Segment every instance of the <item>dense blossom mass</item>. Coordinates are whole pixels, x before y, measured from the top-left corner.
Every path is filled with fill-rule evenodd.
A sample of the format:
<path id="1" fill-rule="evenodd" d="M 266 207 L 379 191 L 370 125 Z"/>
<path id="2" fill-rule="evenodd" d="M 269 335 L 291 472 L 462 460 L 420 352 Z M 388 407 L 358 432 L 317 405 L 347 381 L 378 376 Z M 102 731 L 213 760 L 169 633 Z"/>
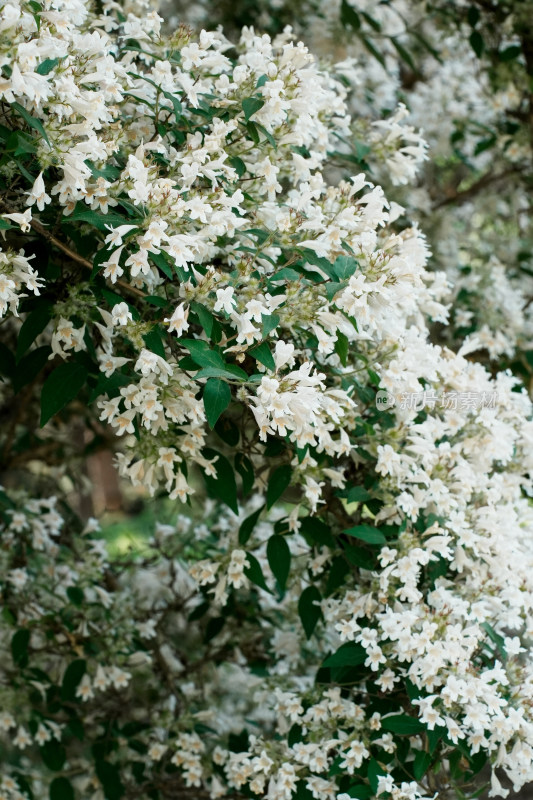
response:
<path id="1" fill-rule="evenodd" d="M 533 781 L 533 664 L 530 647 L 533 601 L 532 410 L 527 391 L 510 371 L 491 372 L 471 357 L 483 341 L 496 355 L 517 345 L 511 336 L 495 344 L 483 327 L 456 351 L 437 343 L 430 330 L 448 325 L 451 286 L 445 272 L 427 270 L 430 249 L 422 231 L 368 174 L 369 167 L 404 192 L 429 154 L 402 103 L 383 119 L 362 123 L 349 88 L 350 63 L 326 70 L 288 29 L 273 39 L 246 27 L 235 45 L 219 31 L 194 34 L 183 25 L 166 35 L 159 14 L 141 5 L 75 0 L 0 3 L 1 198 L 0 311 L 7 342 L 2 393 L 19 408 L 4 447 L 17 470 L 29 446 L 31 478 L 58 442 L 68 451 L 72 418 L 84 419 L 90 442 L 113 442 L 119 474 L 150 495 L 190 504 L 192 514 L 168 514 L 136 553 L 111 559 L 95 519 L 81 525 L 61 498 L 68 470 L 54 462 L 44 477 L 58 485 L 33 497 L 9 486 L 1 495 L 2 580 L 0 733 L 4 764 L 0 792 L 6 798 L 264 797 L 270 800 L 426 800 L 476 791 L 475 776 L 486 766 L 491 797 Z M 18 427 L 28 407 L 41 419 L 24 439 Z"/>

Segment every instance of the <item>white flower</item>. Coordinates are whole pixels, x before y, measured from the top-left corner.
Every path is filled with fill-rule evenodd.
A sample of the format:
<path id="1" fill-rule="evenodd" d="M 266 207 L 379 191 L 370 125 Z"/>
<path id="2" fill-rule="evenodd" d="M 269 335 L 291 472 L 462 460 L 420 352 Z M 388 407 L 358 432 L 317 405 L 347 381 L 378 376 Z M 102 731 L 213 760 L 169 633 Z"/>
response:
<path id="1" fill-rule="evenodd" d="M 172 332 L 176 332 L 179 338 L 189 327 L 187 320 L 190 309 L 183 304 L 178 305 L 170 318 L 165 318 L 165 322 L 169 323 L 168 328 L 169 333 Z"/>
<path id="2" fill-rule="evenodd" d="M 28 198 L 25 203 L 30 206 L 36 203 L 39 211 L 43 211 L 46 204 L 51 203 L 51 197 L 46 192 L 42 172 L 40 172 L 32 187 L 31 191 L 28 194 Z"/>

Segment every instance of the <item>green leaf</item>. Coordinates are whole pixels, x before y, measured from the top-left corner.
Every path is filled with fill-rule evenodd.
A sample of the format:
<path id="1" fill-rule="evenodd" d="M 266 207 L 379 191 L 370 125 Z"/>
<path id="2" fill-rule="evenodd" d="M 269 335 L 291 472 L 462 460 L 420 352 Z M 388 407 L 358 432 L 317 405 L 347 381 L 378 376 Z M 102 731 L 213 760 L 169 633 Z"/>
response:
<path id="1" fill-rule="evenodd" d="M 268 541 L 267 546 L 267 557 L 269 565 L 282 591 L 285 589 L 286 584 L 290 570 L 291 558 L 291 553 L 285 537 L 275 533 Z"/>
<path id="2" fill-rule="evenodd" d="M 407 50 L 395 37 L 391 36 L 390 40 L 393 45 L 401 58 L 413 71 L 413 72 L 417 72 L 417 68 L 410 53 Z"/>
<path id="3" fill-rule="evenodd" d="M 350 569 L 348 562 L 341 556 L 336 556 L 332 561 L 329 570 L 325 593 L 328 596 L 333 593 L 336 589 L 344 583 L 344 580 Z"/>
<path id="4" fill-rule="evenodd" d="M 83 659 L 76 659 L 68 665 L 63 677 L 61 691 L 61 699 L 64 701 L 74 702 L 76 699 L 76 690 L 86 671 L 86 661 Z"/>
<path id="5" fill-rule="evenodd" d="M 279 325 L 280 321 L 280 317 L 276 314 L 269 315 L 262 315 L 262 337 L 265 338 Z"/>
<path id="6" fill-rule="evenodd" d="M 322 668 L 333 668 L 349 666 L 357 666 L 363 663 L 367 659 L 367 654 L 365 650 L 360 644 L 352 642 L 347 642 L 340 646 L 338 650 L 330 656 L 326 658 L 322 664 Z"/>
<path id="7" fill-rule="evenodd" d="M 11 107 L 19 113 L 19 114 L 30 127 L 38 132 L 48 145 L 50 145 L 49 139 L 41 121 L 30 114 L 23 106 L 16 102 L 11 104 Z"/>
<path id="8" fill-rule="evenodd" d="M 398 714 L 393 716 L 383 717 L 382 716 L 381 723 L 383 729 L 397 734 L 412 735 L 420 732 L 426 730 L 424 724 L 417 719 L 406 714 Z"/>
<path id="9" fill-rule="evenodd" d="M 69 780 L 65 777 L 57 777 L 51 782 L 49 790 L 49 800 L 75 800 L 74 790 Z"/>
<path id="10" fill-rule="evenodd" d="M 372 758 L 368 764 L 367 773 L 367 777 L 371 788 L 373 793 L 377 795 L 378 785 L 378 776 L 385 776 L 388 774 L 385 768 L 380 765 L 376 759 Z"/>
<path id="11" fill-rule="evenodd" d="M 41 757 L 47 768 L 53 771 L 60 771 L 63 767 L 66 760 L 66 750 L 57 740 L 50 740 L 43 745 L 40 749 Z"/>
<path id="12" fill-rule="evenodd" d="M 482 622 L 481 626 L 486 632 L 491 639 L 497 646 L 501 656 L 503 660 L 507 660 L 507 653 L 505 647 L 505 643 L 503 637 L 497 633 L 491 625 L 486 622 Z"/>
<path id="13" fill-rule="evenodd" d="M 318 604 L 322 598 L 317 586 L 311 585 L 304 590 L 301 595 L 298 602 L 298 611 L 307 639 L 311 637 L 316 626 L 322 614 L 320 606 Z"/>
<path id="14" fill-rule="evenodd" d="M 152 295 L 144 297 L 144 301 L 153 306 L 160 308 L 165 308 L 170 304 L 167 300 L 156 295 Z"/>
<path id="15" fill-rule="evenodd" d="M 253 583 L 269 593 L 272 594 L 265 581 L 261 567 L 257 559 L 251 553 L 247 552 L 246 557 L 250 565 L 244 567 L 244 573 L 249 580 Z"/>
<path id="16" fill-rule="evenodd" d="M 0 374 L 12 379 L 16 370 L 16 365 L 15 358 L 10 348 L 6 345 L 0 342 Z"/>
<path id="17" fill-rule="evenodd" d="M 244 545 L 248 541 L 261 514 L 265 507 L 263 504 L 254 512 L 250 515 L 241 523 L 238 534 L 238 538 L 239 544 Z"/>
<path id="18" fill-rule="evenodd" d="M 386 64 L 384 56 L 380 53 L 369 38 L 365 36 L 361 36 L 361 40 L 367 49 L 379 62 L 386 70 Z"/>
<path id="19" fill-rule="evenodd" d="M 42 332 L 48 323 L 51 317 L 53 306 L 46 301 L 41 303 L 31 312 L 27 316 L 20 329 L 17 344 L 16 358 L 18 362 L 38 335 Z"/>
<path id="20" fill-rule="evenodd" d="M 358 525 L 344 531 L 345 534 L 356 538 L 368 544 L 377 545 L 386 544 L 386 538 L 380 530 L 368 525 L 364 524 L 362 525 Z"/>
<path id="21" fill-rule="evenodd" d="M 11 653 L 14 664 L 20 667 L 25 667 L 28 662 L 28 649 L 30 638 L 30 630 L 21 627 L 13 636 L 11 640 Z"/>
<path id="22" fill-rule="evenodd" d="M 342 0 L 340 17 L 342 25 L 346 27 L 350 27 L 356 31 L 360 29 L 361 25 L 361 21 L 359 16 L 352 6 L 345 0 Z"/>
<path id="23" fill-rule="evenodd" d="M 50 347 L 47 345 L 32 350 L 24 356 L 18 364 L 12 379 L 15 394 L 35 378 L 49 361 L 49 356 L 52 352 Z"/>
<path id="24" fill-rule="evenodd" d="M 237 453 L 235 456 L 235 468 L 242 480 L 243 495 L 246 497 L 252 490 L 255 479 L 255 474 L 253 465 L 249 458 L 241 453 Z"/>
<path id="25" fill-rule="evenodd" d="M 484 51 L 484 41 L 482 35 L 475 29 L 471 34 L 469 38 L 469 42 L 477 57 L 480 58 Z"/>
<path id="26" fill-rule="evenodd" d="M 335 351 L 339 357 L 341 364 L 345 367 L 347 364 L 347 360 L 349 345 L 348 339 L 341 331 L 337 330 L 337 339 L 335 343 Z"/>
<path id="27" fill-rule="evenodd" d="M 79 362 L 67 362 L 56 368 L 47 378 L 43 385 L 41 397 L 41 418 L 40 422 L 41 428 L 56 414 L 77 396 L 86 381 L 87 371 Z"/>
<path id="28" fill-rule="evenodd" d="M 82 606 L 84 599 L 84 594 L 83 590 L 79 587 L 75 586 L 69 586 L 66 590 L 67 595 L 72 604 L 78 607 Z"/>
<path id="29" fill-rule="evenodd" d="M 413 775 L 418 782 L 427 772 L 432 760 L 432 758 L 430 754 L 424 751 L 419 751 L 416 755 L 413 764 Z"/>
<path id="30" fill-rule="evenodd" d="M 373 792 L 370 786 L 363 784 L 358 784 L 349 788 L 347 794 L 355 800 L 369 800 L 372 796 Z"/>
<path id="31" fill-rule="evenodd" d="M 106 226 L 110 225 L 114 226 L 118 226 L 128 222 L 127 218 L 115 213 L 109 212 L 105 214 L 91 210 L 87 210 L 79 203 L 74 212 L 63 220 L 63 224 L 67 225 L 78 222 L 84 222 L 108 234 L 109 232 Z"/>
<path id="32" fill-rule="evenodd" d="M 337 257 L 333 265 L 334 272 L 339 281 L 343 281 L 347 280 L 355 273 L 358 268 L 358 262 L 353 257 L 342 255 Z"/>
<path id="33" fill-rule="evenodd" d="M 474 29 L 480 18 L 480 11 L 475 5 L 471 5 L 468 10 L 467 15 L 468 24 Z"/>
<path id="34" fill-rule="evenodd" d="M 231 402 L 231 390 L 227 383 L 221 380 L 214 378 L 210 378 L 207 382 L 204 388 L 203 397 L 204 406 L 208 423 L 211 428 L 213 428 L 221 414 L 224 412 Z"/>
<path id="35" fill-rule="evenodd" d="M 289 485 L 292 475 L 292 469 L 290 465 L 286 464 L 280 466 L 271 473 L 268 482 L 266 495 L 267 507 L 269 509 L 277 502 Z"/>
<path id="36" fill-rule="evenodd" d="M 181 339 L 180 344 L 188 350 L 193 360 L 201 367 L 211 367 L 221 369 L 227 369 L 227 366 L 219 352 L 212 350 L 207 342 L 200 340 L 195 340 Z"/>
<path id="37" fill-rule="evenodd" d="M 182 115 L 183 109 L 182 105 L 179 99 L 172 94 L 168 91 L 163 91 L 163 96 L 167 99 L 172 103 L 175 117 L 177 119 Z"/>
<path id="38" fill-rule="evenodd" d="M 60 58 L 46 58 L 39 64 L 35 70 L 37 74 L 44 76 L 48 75 L 55 67 L 59 62 Z"/>
<path id="39" fill-rule="evenodd" d="M 223 378 L 243 381 L 248 379 L 248 375 L 240 368 L 236 366 L 226 364 L 223 368 L 215 367 L 206 367 L 198 371 L 195 377 L 196 379 L 205 378 Z"/>
<path id="40" fill-rule="evenodd" d="M 263 107 L 265 103 L 262 99 L 255 97 L 249 97 L 242 100 L 242 106 L 246 122 L 250 121 L 250 117 Z"/>
<path id="41" fill-rule="evenodd" d="M 306 539 L 308 543 L 326 546 L 331 548 L 335 547 L 335 540 L 331 532 L 331 527 L 315 516 L 309 516 L 300 519 L 300 532 Z"/>
<path id="42" fill-rule="evenodd" d="M 362 502 L 371 498 L 370 493 L 362 486 L 352 486 L 348 491 L 346 495 L 346 499 L 348 503 Z"/>
<path id="43" fill-rule="evenodd" d="M 249 354 L 271 371 L 275 371 L 276 367 L 270 348 L 266 342 L 262 342 L 261 344 L 248 351 Z"/>
<path id="44" fill-rule="evenodd" d="M 204 306 L 197 302 L 192 302 L 190 305 L 191 310 L 197 315 L 200 323 L 208 338 L 211 338 L 213 327 L 215 320 L 212 313 Z"/>
<path id="45" fill-rule="evenodd" d="M 149 257 L 160 271 L 170 280 L 174 279 L 173 271 L 171 265 L 167 261 L 165 257 L 162 253 L 156 253 L 150 252 Z"/>
<path id="46" fill-rule="evenodd" d="M 208 492 L 212 496 L 221 500 L 235 513 L 238 514 L 237 489 L 234 471 L 228 459 L 216 451 L 209 449 L 204 449 L 203 453 L 206 458 L 210 460 L 217 457 L 214 467 L 216 474 L 216 479 L 204 472 L 204 478 Z"/>
<path id="47" fill-rule="evenodd" d="M 119 800 L 125 795 L 125 789 L 121 781 L 119 769 L 116 765 L 102 759 L 95 760 L 95 770 L 98 778 L 102 784 L 106 800 Z"/>
<path id="48" fill-rule="evenodd" d="M 246 166 L 244 161 L 240 157 L 234 156 L 229 158 L 229 162 L 236 171 L 239 178 L 243 177 L 246 172 Z"/>
<path id="49" fill-rule="evenodd" d="M 522 48 L 518 45 L 511 45 L 498 53 L 498 57 L 500 61 L 504 63 L 513 60 L 519 56 L 522 52 Z"/>
<path id="50" fill-rule="evenodd" d="M 7 220 L 0 218 L 0 230 L 7 230 L 13 228 L 13 225 Z"/>

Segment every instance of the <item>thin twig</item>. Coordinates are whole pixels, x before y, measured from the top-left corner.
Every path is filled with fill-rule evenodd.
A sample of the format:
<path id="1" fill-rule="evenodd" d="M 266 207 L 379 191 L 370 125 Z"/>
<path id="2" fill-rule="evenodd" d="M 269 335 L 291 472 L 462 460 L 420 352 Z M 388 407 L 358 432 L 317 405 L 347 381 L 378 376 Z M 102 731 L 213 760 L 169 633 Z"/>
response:
<path id="1" fill-rule="evenodd" d="M 69 257 L 73 261 L 92 271 L 94 266 L 89 261 L 58 239 L 45 228 L 42 224 L 33 219 L 30 224 L 33 229 Z M 126 291 L 143 298 L 147 296 L 145 292 L 132 286 L 124 281 L 118 280 L 115 283 Z"/>

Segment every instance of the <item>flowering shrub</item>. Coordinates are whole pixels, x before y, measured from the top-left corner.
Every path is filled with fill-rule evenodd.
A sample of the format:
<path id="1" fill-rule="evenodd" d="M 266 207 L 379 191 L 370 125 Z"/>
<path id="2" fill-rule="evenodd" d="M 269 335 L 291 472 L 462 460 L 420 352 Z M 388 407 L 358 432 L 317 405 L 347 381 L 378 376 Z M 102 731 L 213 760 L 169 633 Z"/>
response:
<path id="1" fill-rule="evenodd" d="M 423 140 L 403 119 L 403 108 L 372 126 L 362 150 L 345 83 L 285 32 L 273 40 L 246 29 L 235 47 L 221 33 L 161 32 L 162 18 L 144 8 L 104 3 L 97 13 L 81 0 L 4 3 L 0 16 L 3 118 L 1 291 L 4 341 L 1 351 L 5 399 L 14 409 L 2 441 L 7 466 L 47 464 L 47 478 L 61 481 L 69 468 L 72 422 L 84 418 L 84 432 L 116 446 L 119 473 L 151 494 L 190 504 L 202 521 L 159 524 L 142 552 L 111 560 L 94 521 L 83 527 L 51 492 L 29 500 L 9 486 L 2 498 L 2 715 L 5 772 L 1 789 L 8 798 L 267 797 L 272 800 L 418 799 L 473 795 L 476 774 L 490 764 L 492 796 L 505 796 L 504 775 L 518 788 L 533 779 L 531 608 L 533 603 L 530 486 L 533 434 L 530 399 L 516 378 L 468 359 L 472 341 L 457 353 L 430 341 L 430 324 L 447 322 L 449 286 L 443 273 L 426 271 L 429 249 L 424 237 L 365 175 L 365 157 L 387 168 L 395 185 L 406 185 L 427 155 Z"/>

